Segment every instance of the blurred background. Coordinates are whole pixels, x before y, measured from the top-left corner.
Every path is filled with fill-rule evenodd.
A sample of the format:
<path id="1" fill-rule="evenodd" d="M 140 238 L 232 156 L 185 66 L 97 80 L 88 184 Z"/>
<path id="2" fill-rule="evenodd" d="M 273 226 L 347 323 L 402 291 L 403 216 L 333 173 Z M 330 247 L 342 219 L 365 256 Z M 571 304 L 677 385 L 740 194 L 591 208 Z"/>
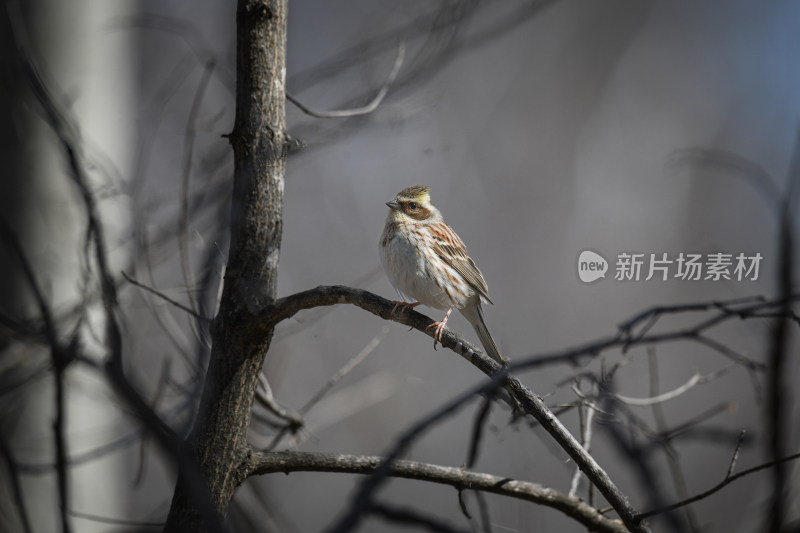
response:
<path id="1" fill-rule="evenodd" d="M 310 109 L 328 111 L 359 107 L 374 99 L 404 48 L 401 68 L 377 111 L 353 118 L 314 118 L 287 102 L 289 133 L 305 145 L 288 156 L 279 296 L 333 283 L 361 287 L 391 299 L 398 298 L 380 269 L 377 247 L 390 199 L 409 184 L 426 184 L 448 223 L 458 232 L 487 280 L 494 305 L 485 310 L 488 324 L 503 354 L 520 362 L 616 334 L 619 323 L 653 306 L 778 295 L 780 196 L 787 190 L 800 109 L 800 5 L 792 1 L 714 0 L 684 2 L 481 0 L 290 2 L 286 90 Z M 232 152 L 225 137 L 233 125 L 235 76 L 235 6 L 231 1 L 33 1 L 6 3 L 4 33 L 0 211 L 22 245 L 65 336 L 76 329 L 89 354 L 103 359 L 98 299 L 84 247 L 86 217 L 56 138 L 27 100 L 24 81 L 15 70 L 15 43 L 23 42 L 62 107 L 73 117 L 106 230 L 113 267 L 207 316 L 213 316 L 227 252 Z M 753 372 L 699 343 L 688 340 L 605 353 L 576 367 L 565 364 L 539 365 L 519 377 L 557 409 L 597 390 L 586 376 L 614 369 L 614 392 L 636 399 L 651 396 L 656 361 L 660 393 L 724 370 L 657 408 L 627 406 L 622 414 L 596 413 L 591 452 L 640 510 L 710 489 L 724 478 L 741 429 L 747 429 L 736 470 L 767 461 L 763 372 Z M 296 412 L 355 354 L 370 354 L 307 413 L 305 432 L 276 441 L 270 416 L 257 404 L 250 439 L 257 446 L 380 456 L 406 428 L 485 377 L 452 352 L 433 349 L 430 338 L 347 305 L 305 312 L 279 326 L 264 368 L 276 400 Z M 67 421 L 74 531 L 129 531 L 165 520 L 176 471 L 97 373 L 76 367 L 69 370 Z M 190 428 L 209 348 L 204 323 L 119 278 L 127 370 L 142 392 L 177 431 Z M 16 460 L 32 531 L 58 531 L 52 435 L 53 393 L 48 350 L 4 324 L 0 334 L 0 428 L 4 447 Z M 322 531 L 347 504 L 358 476 L 296 473 L 250 479 L 238 490 L 229 522 L 236 531 Z M 574 467 L 546 434 L 496 405 L 474 470 L 538 483 L 568 493 Z M 771 474 L 765 470 L 653 525 L 657 531 L 759 531 L 769 508 Z M 758 280 L 614 279 L 616 257 L 621 253 L 762 254 Z M 477 400 L 417 441 L 406 458 L 450 466 L 465 464 Z M 491 495 L 486 497 L 494 531 L 582 531 L 581 527 L 554 510 Z M 381 497 L 469 528 L 452 488 L 393 479 Z M 2 244 L 1 314 L 23 324 L 37 317 L 36 301 L 7 241 Z M 708 337 L 755 361 L 766 361 L 770 321 L 734 320 L 710 331 Z M 797 357 L 788 359 L 787 452 L 798 451 Z M 578 254 L 588 248 L 610 261 L 606 278 L 587 285 L 577 278 Z M 0 530 L 22 531 L 11 482 L 0 486 Z M 649 480 L 608 429 L 612 426 L 644 454 Z M 689 326 L 711 315 L 694 313 L 671 316 L 653 331 Z M 455 315 L 447 326 L 478 343 L 468 323 Z M 361 530 L 381 532 L 404 529 L 372 518 Z M 578 408 L 560 417 L 579 436 Z M 665 447 L 664 433 L 688 423 Z M 439 321 L 440 310 L 417 309 Z M 788 516 L 800 517 L 795 497 Z M 790 469 L 795 495 L 800 478 Z M 577 494 L 589 499 L 584 479 Z"/>

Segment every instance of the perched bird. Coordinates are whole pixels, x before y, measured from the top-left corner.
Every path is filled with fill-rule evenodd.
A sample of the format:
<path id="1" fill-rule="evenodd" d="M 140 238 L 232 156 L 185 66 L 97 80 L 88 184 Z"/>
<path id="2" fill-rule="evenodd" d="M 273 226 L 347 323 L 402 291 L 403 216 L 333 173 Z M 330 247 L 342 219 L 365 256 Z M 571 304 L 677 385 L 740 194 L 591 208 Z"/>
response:
<path id="1" fill-rule="evenodd" d="M 435 327 L 434 344 L 441 339 L 441 334 L 453 309 L 457 308 L 473 326 L 487 354 L 503 365 L 504 360 L 486 326 L 482 310 L 482 302 L 494 303 L 489 298 L 486 282 L 472 259 L 468 256 L 466 246 L 451 228 L 445 223 L 439 209 L 430 201 L 429 186 L 414 185 L 398 193 L 394 200 L 386 203 L 390 209 L 379 245 L 382 265 L 392 285 L 406 298 L 416 300 L 412 302 L 395 302 L 395 308 L 413 308 L 420 304 L 447 311 L 443 319 L 428 327 Z"/>

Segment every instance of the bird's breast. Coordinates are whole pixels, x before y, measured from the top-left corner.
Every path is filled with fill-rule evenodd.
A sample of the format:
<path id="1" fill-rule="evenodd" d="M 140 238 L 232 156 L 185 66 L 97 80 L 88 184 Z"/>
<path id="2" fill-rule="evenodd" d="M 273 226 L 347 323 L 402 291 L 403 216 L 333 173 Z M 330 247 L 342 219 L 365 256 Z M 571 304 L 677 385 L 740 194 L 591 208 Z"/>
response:
<path id="1" fill-rule="evenodd" d="M 409 298 L 436 309 L 448 309 L 454 302 L 437 280 L 434 274 L 435 270 L 421 247 L 424 243 L 402 232 L 396 233 L 384 232 L 380 242 L 380 249 L 381 261 L 388 278 L 395 288 Z"/>

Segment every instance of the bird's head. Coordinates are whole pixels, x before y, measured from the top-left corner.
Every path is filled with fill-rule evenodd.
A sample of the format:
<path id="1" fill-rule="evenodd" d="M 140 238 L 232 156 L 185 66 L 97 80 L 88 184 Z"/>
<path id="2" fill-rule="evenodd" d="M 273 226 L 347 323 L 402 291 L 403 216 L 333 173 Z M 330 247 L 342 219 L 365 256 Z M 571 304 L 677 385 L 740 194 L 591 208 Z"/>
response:
<path id="1" fill-rule="evenodd" d="M 429 221 L 441 216 L 437 208 L 430 200 L 429 187 L 422 185 L 414 185 L 403 190 L 397 194 L 394 200 L 386 203 L 391 210 L 389 215 L 391 219 L 398 221 Z"/>

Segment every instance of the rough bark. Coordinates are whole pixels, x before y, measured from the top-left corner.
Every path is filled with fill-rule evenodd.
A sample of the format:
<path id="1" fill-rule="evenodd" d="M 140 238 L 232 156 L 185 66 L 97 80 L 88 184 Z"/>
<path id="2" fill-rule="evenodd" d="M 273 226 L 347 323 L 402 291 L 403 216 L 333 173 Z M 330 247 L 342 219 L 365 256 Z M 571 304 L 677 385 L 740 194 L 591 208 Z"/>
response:
<path id="1" fill-rule="evenodd" d="M 281 235 L 286 143 L 284 95 L 287 0 L 239 0 L 237 8 L 237 78 L 235 123 L 230 139 L 234 152 L 235 175 L 231 211 L 231 243 L 220 309 L 212 327 L 212 352 L 196 424 L 189 439 L 190 447 L 220 519 L 224 517 L 237 486 L 246 478 L 249 452 L 246 440 L 254 394 L 264 357 L 272 337 L 272 330 L 254 332 L 250 314 L 275 300 Z M 185 487 L 186 476 L 181 472 L 166 527 L 167 531 L 207 531 L 216 527 L 204 521 Z"/>
<path id="2" fill-rule="evenodd" d="M 392 465 L 388 476 L 449 485 L 459 490 L 476 490 L 519 499 L 558 510 L 585 526 L 587 530 L 612 533 L 623 533 L 629 531 L 620 521 L 605 517 L 592 507 L 578 498 L 567 496 L 537 484 L 489 474 L 474 472 L 458 467 L 451 467 L 398 459 Z M 288 474 L 292 472 L 327 472 L 370 475 L 377 471 L 385 458 L 379 457 L 361 456 L 312 452 L 284 451 L 280 452 L 254 453 L 252 457 L 253 465 L 252 474 L 259 475 L 281 472 Z"/>

